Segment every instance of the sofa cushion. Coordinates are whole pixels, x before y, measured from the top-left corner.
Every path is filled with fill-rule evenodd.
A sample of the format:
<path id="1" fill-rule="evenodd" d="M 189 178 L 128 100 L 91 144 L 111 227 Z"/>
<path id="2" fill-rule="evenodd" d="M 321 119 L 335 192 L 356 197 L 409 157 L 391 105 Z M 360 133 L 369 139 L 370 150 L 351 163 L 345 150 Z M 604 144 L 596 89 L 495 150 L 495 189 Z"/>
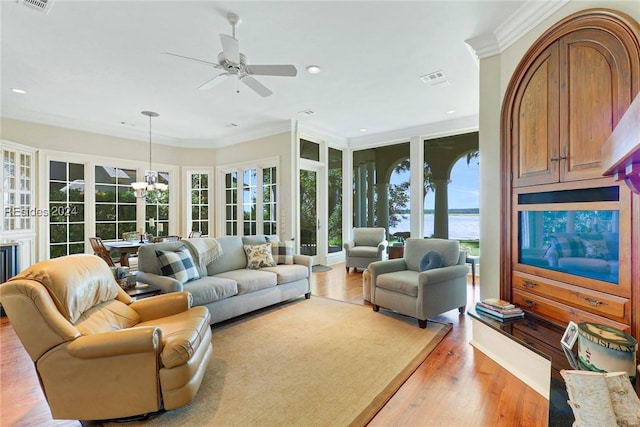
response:
<path id="1" fill-rule="evenodd" d="M 402 270 L 397 272 L 385 273 L 377 276 L 376 281 L 376 286 L 381 288 L 400 293 L 417 298 L 418 290 L 418 272 L 413 270 Z"/>
<path id="2" fill-rule="evenodd" d="M 277 286 L 277 276 L 272 272 L 260 270 L 239 269 L 218 274 L 214 277 L 224 278 L 233 280 L 237 283 L 238 295 L 248 293 L 267 288 Z"/>
<path id="3" fill-rule="evenodd" d="M 440 268 L 444 266 L 444 261 L 442 255 L 436 251 L 432 250 L 425 253 L 421 259 L 419 266 L 419 270 L 420 272 L 436 268 Z"/>
<path id="4" fill-rule="evenodd" d="M 268 267 L 277 265 L 273 258 L 272 254 L 271 243 L 263 243 L 265 244 L 253 245 L 244 245 L 244 250 L 246 255 L 247 261 L 246 269 L 259 269 L 264 267 Z"/>
<path id="5" fill-rule="evenodd" d="M 282 264 L 293 265 L 293 242 L 289 241 L 281 242 L 275 242 L 271 241 L 272 253 L 274 261 L 278 264 Z"/>
<path id="6" fill-rule="evenodd" d="M 221 246 L 223 255 L 214 262 L 207 266 L 207 275 L 212 276 L 227 271 L 246 268 L 247 260 L 243 245 L 242 237 L 237 236 L 227 236 L 225 237 L 215 238 Z"/>
<path id="7" fill-rule="evenodd" d="M 274 267 L 266 267 L 260 270 L 263 271 L 268 271 L 276 274 L 277 278 L 277 285 L 293 282 L 297 280 L 308 278 L 309 274 L 309 269 L 305 266 L 296 264 L 288 265 L 282 264 Z"/>
<path id="8" fill-rule="evenodd" d="M 217 277 L 210 277 L 206 276 L 188 283 L 184 285 L 184 290 L 192 294 L 194 306 L 203 305 L 230 297 L 235 296 L 238 292 L 238 288 L 235 280 Z"/>
<path id="9" fill-rule="evenodd" d="M 377 257 L 378 251 L 377 246 L 355 246 L 349 250 L 349 257 L 360 257 L 373 258 Z"/>
<path id="10" fill-rule="evenodd" d="M 201 278 L 193 261 L 191 254 L 187 248 L 182 248 L 174 251 L 166 251 L 156 250 L 156 254 L 158 258 L 159 267 L 162 275 L 174 278 L 184 284 L 192 280 Z"/>

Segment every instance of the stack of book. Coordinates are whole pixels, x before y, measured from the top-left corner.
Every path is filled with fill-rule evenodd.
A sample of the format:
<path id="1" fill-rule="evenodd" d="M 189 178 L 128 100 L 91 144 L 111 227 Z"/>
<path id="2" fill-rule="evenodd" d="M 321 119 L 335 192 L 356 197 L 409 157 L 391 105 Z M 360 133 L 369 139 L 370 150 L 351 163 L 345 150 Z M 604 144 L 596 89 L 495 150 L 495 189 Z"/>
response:
<path id="1" fill-rule="evenodd" d="M 501 300 L 497 298 L 487 298 L 476 303 L 476 310 L 478 314 L 487 315 L 502 321 L 523 318 L 524 314 L 523 310 L 515 305 L 507 301 Z"/>

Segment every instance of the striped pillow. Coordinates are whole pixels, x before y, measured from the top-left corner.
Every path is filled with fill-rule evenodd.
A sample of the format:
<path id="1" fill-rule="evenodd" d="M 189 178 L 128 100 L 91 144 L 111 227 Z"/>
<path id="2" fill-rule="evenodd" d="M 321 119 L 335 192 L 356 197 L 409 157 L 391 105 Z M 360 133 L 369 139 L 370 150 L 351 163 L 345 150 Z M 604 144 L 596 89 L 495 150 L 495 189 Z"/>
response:
<path id="1" fill-rule="evenodd" d="M 162 275 L 174 278 L 183 284 L 196 279 L 201 278 L 190 254 L 187 248 L 183 248 L 173 251 L 165 251 L 157 250 L 155 251 L 157 256 L 159 265 Z"/>
<path id="2" fill-rule="evenodd" d="M 278 241 L 271 241 L 272 250 L 272 254 L 274 261 L 278 264 L 282 264 L 293 265 L 293 242 L 289 241 L 280 242 Z"/>

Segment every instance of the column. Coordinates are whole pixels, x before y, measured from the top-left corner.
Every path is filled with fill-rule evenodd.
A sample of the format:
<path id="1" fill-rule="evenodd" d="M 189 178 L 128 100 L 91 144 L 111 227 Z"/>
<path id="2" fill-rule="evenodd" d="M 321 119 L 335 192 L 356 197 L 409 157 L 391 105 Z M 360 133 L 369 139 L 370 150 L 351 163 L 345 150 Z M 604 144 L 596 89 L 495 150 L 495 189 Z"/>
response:
<path id="1" fill-rule="evenodd" d="M 449 179 L 434 179 L 435 192 L 434 233 L 434 237 L 441 238 L 448 238 L 448 187 Z"/>

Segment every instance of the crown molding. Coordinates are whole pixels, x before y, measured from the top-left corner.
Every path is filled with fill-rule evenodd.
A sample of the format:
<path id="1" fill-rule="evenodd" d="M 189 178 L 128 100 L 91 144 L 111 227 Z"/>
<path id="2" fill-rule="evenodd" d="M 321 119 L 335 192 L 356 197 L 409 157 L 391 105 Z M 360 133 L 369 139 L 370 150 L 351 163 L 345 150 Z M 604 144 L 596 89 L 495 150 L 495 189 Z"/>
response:
<path id="1" fill-rule="evenodd" d="M 479 128 L 479 115 L 471 115 L 454 119 L 391 131 L 353 138 L 348 139 L 348 144 L 349 148 L 361 148 L 396 142 L 406 142 L 412 137 L 419 137 L 428 139 L 454 135 L 477 131 Z"/>
<path id="2" fill-rule="evenodd" d="M 540 23 L 545 19 L 567 4 L 571 0 L 553 0 L 549 1 L 529 0 L 524 4 L 492 32 L 484 34 L 465 40 L 465 43 L 471 47 L 475 53 L 476 59 L 481 59 L 501 53 Z"/>

